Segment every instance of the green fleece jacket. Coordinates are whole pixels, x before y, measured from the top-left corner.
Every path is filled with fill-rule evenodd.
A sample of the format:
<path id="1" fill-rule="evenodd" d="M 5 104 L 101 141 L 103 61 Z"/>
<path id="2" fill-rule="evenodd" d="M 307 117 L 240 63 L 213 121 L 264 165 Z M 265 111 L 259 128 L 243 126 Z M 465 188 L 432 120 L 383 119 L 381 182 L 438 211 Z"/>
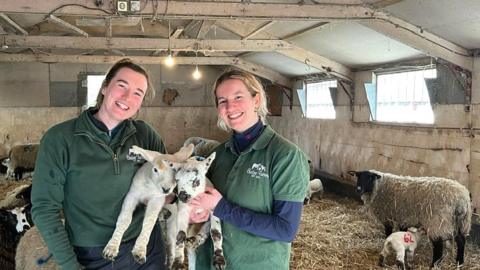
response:
<path id="1" fill-rule="evenodd" d="M 59 124 L 49 129 L 42 139 L 36 163 L 32 189 L 32 216 L 34 221 L 54 258 L 63 269 L 80 269 L 72 246 L 91 247 L 105 246 L 113 233 L 123 200 L 130 187 L 133 176 L 141 164 L 135 163 L 126 159 L 129 149 L 133 145 L 137 145 L 143 148 L 164 153 L 165 149 L 161 138 L 148 124 L 139 120 L 126 120 L 121 130 L 112 138 L 105 132 L 96 127 L 86 111 L 77 118 Z M 135 212 L 130 226 L 124 235 L 123 241 L 131 240 L 139 234 L 144 213 L 144 207 L 139 206 Z M 66 225 L 62 225 L 61 214 L 63 210 Z"/>

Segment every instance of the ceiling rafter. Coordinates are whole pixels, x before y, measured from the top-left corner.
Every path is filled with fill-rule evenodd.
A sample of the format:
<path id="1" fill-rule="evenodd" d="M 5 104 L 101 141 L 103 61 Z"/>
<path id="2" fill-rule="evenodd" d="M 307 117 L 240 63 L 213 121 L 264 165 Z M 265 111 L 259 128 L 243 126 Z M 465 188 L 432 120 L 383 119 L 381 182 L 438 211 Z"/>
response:
<path id="1" fill-rule="evenodd" d="M 217 21 L 213 20 L 203 20 L 199 30 L 196 37 L 198 39 L 204 39 L 206 35 L 210 30 L 215 23 Z"/>
<path id="2" fill-rule="evenodd" d="M 321 21 L 357 21 L 377 31 L 390 35 L 401 42 L 418 49 L 433 57 L 439 57 L 469 70 L 473 69 L 473 61 L 469 54 L 464 54 L 465 49 L 455 45 L 422 29 L 422 28 L 396 18 L 384 12 L 373 9 L 364 4 L 326 4 L 322 3 L 310 4 L 290 4 L 268 3 L 236 2 L 173 1 L 159 1 L 155 8 L 152 1 L 147 1 L 142 16 L 158 15 L 159 11 L 164 11 L 160 17 L 166 19 L 208 19 L 212 20 L 223 19 L 271 20 L 286 21 L 298 20 Z M 32 1 L 28 0 L 17 0 L 2 2 L 2 10 L 6 13 L 24 13 L 47 14 L 55 10 L 55 14 L 67 14 L 81 16 L 89 15 L 104 16 L 111 15 L 111 11 L 98 9 L 91 0 L 71 1 L 77 5 L 66 5 L 65 1 L 57 0 Z M 79 3 L 87 8 L 78 7 Z M 383 4 L 376 1 L 371 4 Z M 396 1 L 384 1 L 385 4 Z"/>
<path id="3" fill-rule="evenodd" d="M 85 37 L 88 37 L 89 35 L 88 33 L 77 27 L 57 17 L 53 15 L 48 16 L 48 20 L 57 24 L 65 28 L 73 31 Z"/>
<path id="4" fill-rule="evenodd" d="M 261 32 L 272 25 L 275 24 L 275 21 L 272 21 L 268 22 L 259 27 L 247 35 L 242 38 L 243 39 L 245 40 L 250 38 Z"/>
<path id="5" fill-rule="evenodd" d="M 291 88 L 291 83 L 290 79 L 282 75 L 263 66 L 253 63 L 241 58 L 235 57 L 178 57 L 176 60 L 176 64 L 181 65 L 231 65 L 250 72 L 254 74 L 286 87 Z M 83 55 L 58 55 L 36 54 L 0 54 L 0 62 L 32 62 L 55 63 L 114 63 L 123 58 L 123 56 Z M 163 64 L 166 57 L 143 56 L 130 56 L 128 57 L 142 64 Z"/>
<path id="6" fill-rule="evenodd" d="M 24 35 L 28 35 L 28 32 L 20 26 L 7 15 L 4 13 L 0 13 L 0 17 L 7 22 L 7 23 L 13 27 L 18 31 Z"/>
<path id="7" fill-rule="evenodd" d="M 133 50 L 148 50 L 169 49 L 169 39 L 145 38 L 122 38 L 114 37 L 110 38 L 98 37 L 87 37 L 41 36 L 29 36 L 7 35 L 4 36 L 5 44 L 12 48 L 18 47 L 21 48 L 40 48 L 63 49 L 110 49 Z M 273 51 L 279 49 L 288 49 L 293 46 L 287 42 L 279 40 L 207 40 L 185 39 L 174 39 L 170 41 L 170 49 L 176 51 L 192 51 L 196 50 L 201 51 Z"/>

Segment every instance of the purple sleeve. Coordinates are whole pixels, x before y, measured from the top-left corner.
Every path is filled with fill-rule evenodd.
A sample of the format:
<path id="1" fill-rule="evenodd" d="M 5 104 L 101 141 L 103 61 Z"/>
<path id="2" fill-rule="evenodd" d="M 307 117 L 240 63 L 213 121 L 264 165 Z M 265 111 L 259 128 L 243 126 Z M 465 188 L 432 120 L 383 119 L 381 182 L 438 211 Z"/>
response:
<path id="1" fill-rule="evenodd" d="M 290 242 L 295 238 L 300 222 L 303 205 L 303 202 L 279 201 L 273 201 L 273 214 L 268 214 L 258 213 L 231 203 L 222 198 L 219 202 L 214 211 L 214 215 L 222 220 L 235 226 L 239 229 L 253 234 L 259 236 L 273 240 L 279 241 Z"/>

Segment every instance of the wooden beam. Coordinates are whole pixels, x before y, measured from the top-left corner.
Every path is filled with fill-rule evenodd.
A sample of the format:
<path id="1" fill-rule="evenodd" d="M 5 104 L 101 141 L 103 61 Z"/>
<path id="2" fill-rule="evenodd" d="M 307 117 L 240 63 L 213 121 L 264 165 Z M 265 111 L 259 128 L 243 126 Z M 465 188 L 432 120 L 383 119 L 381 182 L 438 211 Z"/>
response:
<path id="1" fill-rule="evenodd" d="M 203 20 L 199 30 L 196 37 L 198 39 L 204 39 L 206 35 L 214 24 L 215 24 L 216 21 L 212 20 Z"/>
<path id="2" fill-rule="evenodd" d="M 4 13 L 0 13 L 0 17 L 13 27 L 18 31 L 22 33 L 24 35 L 28 35 L 28 32 L 11 19 L 9 16 Z"/>
<path id="3" fill-rule="evenodd" d="M 248 39 L 253 36 L 264 30 L 269 27 L 275 23 L 275 21 L 271 21 L 264 24 L 253 31 L 246 36 L 245 36 L 241 39 L 245 40 Z"/>
<path id="4" fill-rule="evenodd" d="M 363 25 L 409 46 L 417 49 L 432 57 L 438 57 L 471 71 L 473 70 L 473 59 L 469 54 L 468 50 L 426 31 L 420 27 L 416 26 L 397 18 L 391 16 L 385 13 L 379 13 L 376 20 L 370 20 L 359 22 Z"/>
<path id="5" fill-rule="evenodd" d="M 85 37 L 89 37 L 88 33 L 87 33 L 81 29 L 63 20 L 53 15 L 50 15 L 48 18 L 49 21 L 53 22 L 62 26 L 63 27 L 73 31 Z"/>
<path id="6" fill-rule="evenodd" d="M 245 18 L 253 20 L 319 20 L 330 19 L 330 20 L 358 18 L 367 18 L 372 16 L 372 10 L 359 4 L 289 4 L 269 3 L 198 1 L 155 1 L 147 1 L 142 12 L 142 16 L 151 16 L 156 14 L 160 19 L 193 19 L 200 20 L 209 19 L 213 20 L 222 18 L 229 19 L 238 19 Z M 113 13 L 106 5 L 100 8 L 94 5 L 94 1 L 88 0 L 65 1 L 59 0 L 45 0 L 41 1 L 21 0 L 14 1 L 3 1 L 1 9 L 6 13 L 18 13 L 49 14 L 54 10 L 56 15 L 68 15 L 85 16 L 89 15 L 106 16 L 113 15 Z"/>
<path id="7" fill-rule="evenodd" d="M 108 49 L 131 50 L 149 50 L 168 49 L 169 39 L 139 38 L 127 38 L 81 37 L 45 36 L 29 36 L 5 35 L 5 44 L 12 48 L 39 48 L 62 49 Z M 191 51 L 195 50 L 202 51 L 273 51 L 279 49 L 289 49 L 293 46 L 287 42 L 278 40 L 206 40 L 184 39 L 174 39 L 170 41 L 170 49 L 176 51 Z"/>
<path id="8" fill-rule="evenodd" d="M 110 56 L 78 55 L 57 55 L 35 54 L 0 54 L 0 62 L 31 62 L 54 63 L 82 63 L 99 64 L 108 63 L 112 64 L 126 57 L 128 57 L 141 64 L 163 64 L 166 57 L 140 56 Z M 176 57 L 175 60 L 177 65 L 231 65 L 242 69 L 281 85 L 291 88 L 291 81 L 279 73 L 257 64 L 252 63 L 243 59 L 235 57 Z"/>
<path id="9" fill-rule="evenodd" d="M 339 78 L 349 81 L 353 81 L 353 74 L 351 70 L 347 67 L 341 64 L 324 57 L 317 54 L 296 46 L 293 46 L 293 48 L 288 50 L 277 50 L 277 52 L 281 54 L 320 70 L 324 72 Z"/>
<path id="10" fill-rule="evenodd" d="M 183 26 L 180 26 L 175 29 L 175 30 L 170 36 L 171 39 L 175 39 L 179 37 L 184 30 Z"/>
<path id="11" fill-rule="evenodd" d="M 289 41 L 294 39 L 303 35 L 319 29 L 325 25 L 329 23 L 327 22 L 321 22 L 319 23 L 314 25 L 303 29 L 294 33 L 290 34 L 286 36 L 282 37 L 282 40 L 286 40 Z"/>
<path id="12" fill-rule="evenodd" d="M 242 58 L 235 57 L 233 60 L 232 65 L 261 77 L 268 79 L 273 82 L 280 85 L 284 86 L 290 89 L 292 88 L 292 84 L 291 80 L 285 77 L 277 72 L 260 65 L 253 63 Z"/>

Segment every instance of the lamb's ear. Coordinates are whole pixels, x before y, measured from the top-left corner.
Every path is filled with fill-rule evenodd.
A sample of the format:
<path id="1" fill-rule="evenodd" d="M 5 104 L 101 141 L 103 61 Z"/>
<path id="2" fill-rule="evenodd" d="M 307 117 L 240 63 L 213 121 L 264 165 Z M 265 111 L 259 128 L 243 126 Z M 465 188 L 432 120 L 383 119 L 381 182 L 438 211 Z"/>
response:
<path id="1" fill-rule="evenodd" d="M 356 176 L 356 171 L 348 171 L 348 175 L 349 174 L 352 176 Z"/>
<path id="2" fill-rule="evenodd" d="M 139 147 L 140 146 L 133 145 L 131 149 L 130 147 L 129 154 L 130 155 L 139 155 L 149 162 L 153 162 L 155 158 L 163 154 L 160 153 L 155 151 L 147 150 L 144 149 Z"/>
<path id="3" fill-rule="evenodd" d="M 183 146 L 179 151 L 174 154 L 173 155 L 180 160 L 185 160 L 189 158 L 192 154 L 194 149 L 194 144 L 191 143 L 186 146 Z"/>
<path id="4" fill-rule="evenodd" d="M 216 154 L 216 152 L 213 152 L 213 153 L 209 155 L 206 159 L 201 162 L 204 164 L 205 164 L 205 169 L 208 170 L 208 169 L 212 163 L 215 158 Z"/>

